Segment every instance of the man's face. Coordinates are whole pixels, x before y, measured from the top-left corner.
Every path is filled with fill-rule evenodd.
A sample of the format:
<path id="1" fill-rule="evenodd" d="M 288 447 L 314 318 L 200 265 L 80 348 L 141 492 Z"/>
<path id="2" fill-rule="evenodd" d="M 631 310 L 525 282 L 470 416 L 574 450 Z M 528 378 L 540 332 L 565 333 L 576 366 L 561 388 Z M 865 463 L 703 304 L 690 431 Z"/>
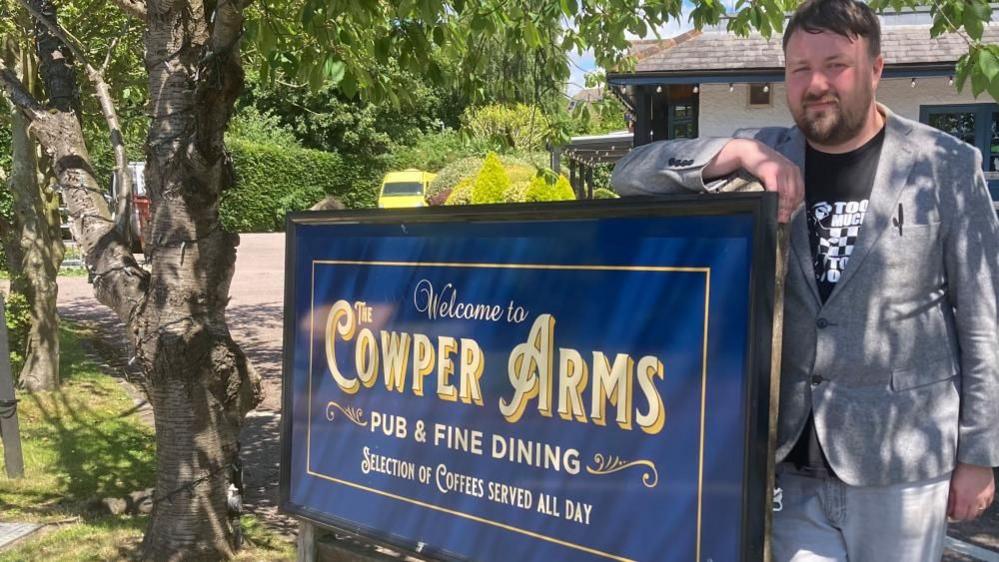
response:
<path id="1" fill-rule="evenodd" d="M 796 123 L 810 141 L 823 145 L 839 145 L 849 140 L 860 132 L 868 116 L 883 66 L 883 59 L 880 55 L 872 59 L 868 53 L 867 39 L 858 37 L 853 40 L 830 31 L 812 34 L 800 29 L 794 31 L 787 45 L 785 73 L 787 102 Z"/>

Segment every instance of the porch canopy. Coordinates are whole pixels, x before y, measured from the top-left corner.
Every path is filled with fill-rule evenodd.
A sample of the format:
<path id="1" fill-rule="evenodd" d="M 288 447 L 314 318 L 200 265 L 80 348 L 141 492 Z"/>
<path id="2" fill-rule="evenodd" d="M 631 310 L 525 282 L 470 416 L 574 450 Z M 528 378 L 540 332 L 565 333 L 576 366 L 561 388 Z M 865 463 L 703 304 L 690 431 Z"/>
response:
<path id="1" fill-rule="evenodd" d="M 615 163 L 630 151 L 633 146 L 633 134 L 629 131 L 621 131 L 601 135 L 581 136 L 573 137 L 570 143 L 557 148 L 552 151 L 552 167 L 556 174 L 560 172 L 560 156 L 565 156 L 568 162 L 570 182 L 578 198 L 593 198 L 593 167 L 598 165 Z"/>

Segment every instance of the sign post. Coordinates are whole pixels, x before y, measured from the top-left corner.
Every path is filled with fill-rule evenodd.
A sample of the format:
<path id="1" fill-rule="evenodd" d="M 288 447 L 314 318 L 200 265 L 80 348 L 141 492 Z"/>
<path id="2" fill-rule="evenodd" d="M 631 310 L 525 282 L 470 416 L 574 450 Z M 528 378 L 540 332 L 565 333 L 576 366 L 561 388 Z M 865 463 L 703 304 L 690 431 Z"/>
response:
<path id="1" fill-rule="evenodd" d="M 0 436 L 4 449 L 4 459 L 7 476 L 13 479 L 23 477 L 24 470 L 17 416 L 17 402 L 14 391 L 10 358 L 8 334 L 5 318 L 5 307 L 2 293 L 0 295 Z"/>
<path id="2" fill-rule="evenodd" d="M 772 357 L 777 261 L 776 197 L 772 194 L 742 194 L 716 198 L 701 197 L 471 208 L 295 214 L 288 221 L 280 505 L 284 510 L 310 522 L 432 558 L 451 560 L 571 560 L 763 561 L 772 495 Z"/>

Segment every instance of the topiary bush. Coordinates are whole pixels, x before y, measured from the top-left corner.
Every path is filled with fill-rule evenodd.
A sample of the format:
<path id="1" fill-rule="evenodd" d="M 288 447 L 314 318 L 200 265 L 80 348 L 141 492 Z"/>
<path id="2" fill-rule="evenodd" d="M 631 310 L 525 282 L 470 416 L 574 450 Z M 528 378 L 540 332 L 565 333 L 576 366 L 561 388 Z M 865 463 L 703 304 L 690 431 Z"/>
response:
<path id="1" fill-rule="evenodd" d="M 435 178 L 428 187 L 427 201 L 429 205 L 453 204 L 448 201 L 453 190 L 459 182 L 467 178 L 474 178 L 482 167 L 485 159 L 477 157 L 467 157 L 456 161 L 440 170 Z M 511 185 L 529 182 L 538 171 L 537 167 L 519 157 L 493 154 L 499 159 L 509 178 Z M 502 201 L 512 201 L 504 195 Z"/>
<path id="2" fill-rule="evenodd" d="M 520 181 L 511 184 L 504 194 L 503 202 L 512 203 L 525 202 L 527 191 L 531 183 L 531 180 L 526 180 Z"/>
<path id="3" fill-rule="evenodd" d="M 511 184 L 510 179 L 499 157 L 494 153 L 490 153 L 486 157 L 482 167 L 476 176 L 472 190 L 471 204 L 484 204 L 502 202 L 504 194 Z"/>
<path id="4" fill-rule="evenodd" d="M 564 175 L 560 175 L 553 181 L 544 175 L 539 174 L 532 179 L 525 193 L 525 201 L 532 202 L 571 200 L 575 199 L 575 194 L 568 179 Z"/>
<path id="5" fill-rule="evenodd" d="M 307 209 L 328 195 L 334 195 L 349 208 L 374 207 L 377 197 L 377 186 L 359 176 L 363 171 L 345 164 L 339 154 L 299 148 L 249 142 L 230 138 L 228 145 L 232 154 L 237 179 L 235 187 L 223 193 L 220 212 L 223 223 L 227 229 L 239 232 L 266 232 L 283 230 L 286 213 Z"/>

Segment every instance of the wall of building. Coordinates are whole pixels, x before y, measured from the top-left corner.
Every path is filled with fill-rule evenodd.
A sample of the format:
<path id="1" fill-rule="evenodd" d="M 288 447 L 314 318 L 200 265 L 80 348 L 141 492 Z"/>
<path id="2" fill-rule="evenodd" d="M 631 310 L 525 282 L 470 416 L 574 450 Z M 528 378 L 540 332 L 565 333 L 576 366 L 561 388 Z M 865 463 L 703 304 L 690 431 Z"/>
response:
<path id="1" fill-rule="evenodd" d="M 734 91 L 730 92 L 728 84 L 705 84 L 700 87 L 699 100 L 699 136 L 727 136 L 742 127 L 786 126 L 792 124 L 793 120 L 786 105 L 784 84 L 772 84 L 772 104 L 768 107 L 748 107 L 748 84 L 734 84 Z M 918 78 L 915 89 L 911 85 L 911 78 L 882 80 L 877 93 L 877 99 L 899 115 L 918 121 L 920 105 L 966 104 L 973 103 L 993 103 L 990 95 L 982 94 L 977 101 L 970 93 L 970 84 L 966 84 L 964 92 L 959 94 L 955 86 L 949 85 L 947 77 Z"/>

